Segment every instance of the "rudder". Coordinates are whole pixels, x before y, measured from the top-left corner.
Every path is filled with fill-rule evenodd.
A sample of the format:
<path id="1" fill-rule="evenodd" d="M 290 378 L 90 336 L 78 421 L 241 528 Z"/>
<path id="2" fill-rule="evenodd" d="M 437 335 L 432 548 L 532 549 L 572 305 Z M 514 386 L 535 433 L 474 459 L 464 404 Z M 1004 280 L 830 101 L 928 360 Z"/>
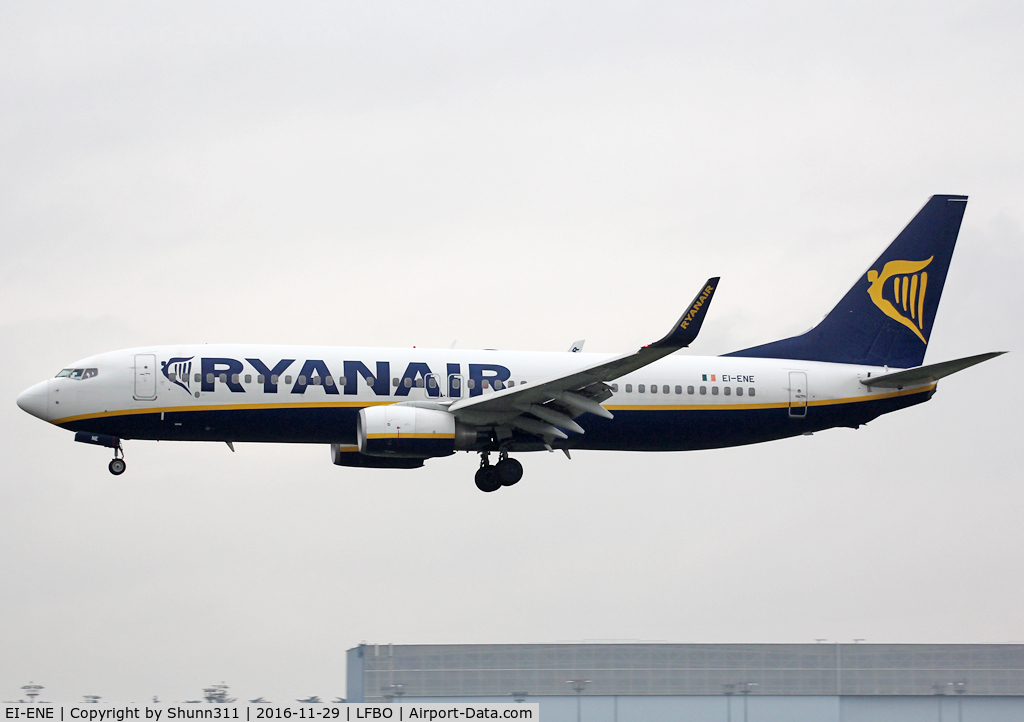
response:
<path id="1" fill-rule="evenodd" d="M 832 311 L 816 326 L 802 335 L 726 354 L 731 356 L 790 359 L 909 368 L 922 364 L 967 201 L 967 196 L 937 195 L 932 197 Z"/>

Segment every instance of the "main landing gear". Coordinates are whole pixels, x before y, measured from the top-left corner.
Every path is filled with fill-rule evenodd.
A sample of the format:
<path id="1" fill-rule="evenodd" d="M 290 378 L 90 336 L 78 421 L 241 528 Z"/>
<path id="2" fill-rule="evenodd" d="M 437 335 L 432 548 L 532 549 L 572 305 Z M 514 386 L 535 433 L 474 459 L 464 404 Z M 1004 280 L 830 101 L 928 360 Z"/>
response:
<path id="1" fill-rule="evenodd" d="M 498 464 L 491 465 L 489 459 L 489 452 L 481 452 L 481 460 L 480 467 L 476 473 L 475 478 L 476 487 L 484 492 L 493 492 L 504 486 L 511 486 L 520 481 L 523 475 L 523 468 L 520 462 L 508 457 L 507 450 L 500 450 Z"/>
<path id="2" fill-rule="evenodd" d="M 116 476 L 123 474 L 126 469 L 126 464 L 123 458 L 123 449 L 119 440 L 114 448 L 114 457 L 107 466 L 110 473 Z"/>

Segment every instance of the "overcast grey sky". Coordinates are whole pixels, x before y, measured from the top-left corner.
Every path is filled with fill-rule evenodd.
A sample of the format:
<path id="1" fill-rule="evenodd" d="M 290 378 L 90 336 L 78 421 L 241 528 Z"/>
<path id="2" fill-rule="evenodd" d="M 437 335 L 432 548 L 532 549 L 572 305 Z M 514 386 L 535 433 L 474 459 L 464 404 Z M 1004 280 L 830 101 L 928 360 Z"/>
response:
<path id="1" fill-rule="evenodd" d="M 409 472 L 334 468 L 326 447 L 128 443 L 126 475 L 111 477 L 106 453 L 19 411 L 14 397 L 76 359 L 115 348 L 178 342 L 298 343 L 562 350 L 583 337 L 588 351 L 623 352 L 661 336 L 708 275 L 724 278 L 693 354 L 721 353 L 800 332 L 820 319 L 934 192 L 971 195 L 927 361 L 1019 348 L 1024 307 L 1024 6 L 1016 2 L 822 3 L 445 3 L 390 5 L 375 3 L 6 3 L 0 9 L 0 339 L 6 370 L 0 377 L 0 699 L 13 699 L 28 680 L 46 685 L 52 699 L 185 700 L 223 679 L 244 697 L 343 696 L 344 651 L 364 640 L 383 643 L 534 642 L 597 639 L 727 642 L 871 641 L 876 642 L 1002 642 L 1024 639 L 1024 486 L 1019 463 L 1022 360 L 1017 352 L 945 380 L 932 401 L 865 426 L 739 449 L 667 454 L 591 453 L 522 455 L 527 477 L 515 488 L 484 496 L 471 483 L 476 457 L 464 453 Z"/>

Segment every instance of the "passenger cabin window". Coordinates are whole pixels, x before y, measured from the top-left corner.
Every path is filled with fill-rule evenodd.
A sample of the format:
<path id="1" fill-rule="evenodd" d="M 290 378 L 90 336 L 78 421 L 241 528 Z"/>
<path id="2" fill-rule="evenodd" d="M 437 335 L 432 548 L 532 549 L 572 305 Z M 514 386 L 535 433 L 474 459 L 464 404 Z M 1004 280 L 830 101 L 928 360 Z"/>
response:
<path id="1" fill-rule="evenodd" d="M 325 377 L 324 377 L 323 381 L 326 386 L 330 387 L 334 385 L 334 379 L 329 375 Z"/>
<path id="2" fill-rule="evenodd" d="M 711 391 L 712 395 L 718 395 L 719 393 L 719 389 L 717 386 L 713 386 Z"/>
<path id="3" fill-rule="evenodd" d="M 340 377 L 337 381 L 339 385 L 343 386 L 347 385 L 347 378 L 343 376 L 344 377 Z"/>
<path id="4" fill-rule="evenodd" d="M 675 389 L 675 394 L 677 395 L 681 395 L 682 393 L 682 386 L 676 384 Z"/>
<path id="5" fill-rule="evenodd" d="M 736 390 L 736 395 L 739 396 L 743 396 L 743 388 L 741 387 L 737 387 Z"/>
<path id="6" fill-rule="evenodd" d="M 471 390 L 475 388 L 476 384 L 475 379 L 469 379 L 466 383 L 467 387 Z"/>
<path id="7" fill-rule="evenodd" d="M 194 376 L 194 382 L 198 383 L 202 381 L 202 377 L 200 373 L 195 373 Z M 212 377 L 211 380 L 212 382 Z"/>
<path id="8" fill-rule="evenodd" d="M 730 396 L 731 394 L 731 387 L 724 387 L 724 395 L 726 396 Z"/>
<path id="9" fill-rule="evenodd" d="M 266 378 L 264 374 L 259 374 L 257 377 L 257 383 L 261 384 L 265 384 L 265 382 Z M 272 383 L 276 383 L 276 376 L 272 376 Z"/>
<path id="10" fill-rule="evenodd" d="M 412 386 L 412 379 L 407 377 L 403 381 L 404 387 L 409 388 L 413 387 Z"/>
<path id="11" fill-rule="evenodd" d="M 299 386 L 305 386 L 306 384 L 306 379 L 305 375 L 299 375 L 297 379 L 297 382 Z"/>
<path id="12" fill-rule="evenodd" d="M 493 388 L 497 390 L 499 390 L 503 388 L 503 383 L 501 380 L 495 379 L 493 383 Z"/>
<path id="13" fill-rule="evenodd" d="M 618 391 L 618 384 L 616 383 L 614 383 L 611 385 L 613 393 L 617 393 Z"/>
<path id="14" fill-rule="evenodd" d="M 632 393 L 633 389 L 631 384 L 626 384 L 625 387 L 625 392 L 628 393 Z"/>
<path id="15" fill-rule="evenodd" d="M 206 374 L 207 378 L 207 380 L 206 378 L 207 383 L 213 383 L 214 381 L 214 374 L 211 372 Z"/>
<path id="16" fill-rule="evenodd" d="M 751 398 L 755 396 L 755 388 L 751 386 L 748 390 L 748 394 Z"/>
<path id="17" fill-rule="evenodd" d="M 706 395 L 707 393 L 707 387 L 702 385 L 699 389 L 700 396 L 701 395 Z"/>
<path id="18" fill-rule="evenodd" d="M 658 392 L 658 388 L 657 384 L 653 384 L 652 383 L 650 392 L 653 394 L 657 394 Z"/>
<path id="19" fill-rule="evenodd" d="M 168 375 L 168 380 L 172 382 L 172 383 L 176 382 L 177 378 L 177 376 L 174 372 L 170 372 Z"/>
<path id="20" fill-rule="evenodd" d="M 515 382 L 514 380 L 510 380 L 508 383 L 508 387 L 510 387 L 511 388 L 515 386 Z"/>
<path id="21" fill-rule="evenodd" d="M 250 384 L 252 382 L 252 378 L 251 374 L 246 374 L 244 378 L 244 380 L 246 384 Z"/>
<path id="22" fill-rule="evenodd" d="M 319 386 L 323 384 L 323 380 L 322 377 L 318 376 L 314 376 L 310 378 L 313 385 Z"/>
<path id="23" fill-rule="evenodd" d="M 393 385 L 394 387 L 398 387 L 400 384 L 400 379 L 396 377 L 394 378 L 393 379 Z"/>
<path id="24" fill-rule="evenodd" d="M 459 389 L 461 385 L 460 379 L 456 377 L 451 378 L 451 387 L 454 389 Z"/>
<path id="25" fill-rule="evenodd" d="M 638 388 L 638 393 L 644 393 L 645 391 L 645 385 L 643 384 L 639 384 L 637 388 Z"/>
<path id="26" fill-rule="evenodd" d="M 231 375 L 231 382 L 234 384 L 238 384 L 239 380 L 239 374 L 235 373 Z"/>
<path id="27" fill-rule="evenodd" d="M 424 382 L 423 378 L 418 378 L 415 384 L 417 388 L 423 388 L 424 386 Z"/>
<path id="28" fill-rule="evenodd" d="M 695 392 L 694 386 L 690 385 L 691 386 L 687 386 L 687 394 L 692 396 Z"/>
<path id="29" fill-rule="evenodd" d="M 219 381 L 222 383 L 227 383 L 227 374 L 222 372 L 219 376 Z"/>
<path id="30" fill-rule="evenodd" d="M 288 385 L 292 383 L 292 378 L 290 375 L 286 375 L 284 383 Z"/>

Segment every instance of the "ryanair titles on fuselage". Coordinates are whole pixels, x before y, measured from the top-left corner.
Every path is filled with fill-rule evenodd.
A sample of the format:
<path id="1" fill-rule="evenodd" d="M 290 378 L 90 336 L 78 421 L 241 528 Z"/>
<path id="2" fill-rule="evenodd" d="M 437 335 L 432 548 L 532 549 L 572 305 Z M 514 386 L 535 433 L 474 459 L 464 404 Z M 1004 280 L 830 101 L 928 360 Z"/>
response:
<path id="1" fill-rule="evenodd" d="M 321 386 L 328 395 L 357 395 L 360 377 L 377 396 L 408 396 L 413 387 L 425 387 L 428 395 L 440 395 L 443 374 L 433 370 L 426 362 L 409 362 L 392 392 L 391 364 L 387 361 L 376 361 L 372 369 L 363 361 L 345 360 L 342 364 L 342 374 L 338 377 L 323 359 L 280 359 L 271 365 L 258 358 L 245 358 L 248 363 L 262 379 L 263 393 L 278 393 L 280 386 L 291 386 L 283 392 L 303 395 L 310 386 Z M 173 358 L 161 362 L 161 374 L 173 384 L 198 397 L 199 392 L 214 392 L 217 381 L 234 393 L 246 393 L 240 377 L 246 371 L 242 360 L 225 357 L 200 357 L 198 364 L 199 370 L 193 374 L 195 356 Z M 511 378 L 511 371 L 504 365 L 485 363 L 469 363 L 466 388 L 470 397 L 481 395 L 486 387 L 499 388 Z M 446 362 L 443 377 L 447 381 L 462 374 L 462 364 Z M 433 376 L 437 382 L 432 388 L 426 381 Z"/>

